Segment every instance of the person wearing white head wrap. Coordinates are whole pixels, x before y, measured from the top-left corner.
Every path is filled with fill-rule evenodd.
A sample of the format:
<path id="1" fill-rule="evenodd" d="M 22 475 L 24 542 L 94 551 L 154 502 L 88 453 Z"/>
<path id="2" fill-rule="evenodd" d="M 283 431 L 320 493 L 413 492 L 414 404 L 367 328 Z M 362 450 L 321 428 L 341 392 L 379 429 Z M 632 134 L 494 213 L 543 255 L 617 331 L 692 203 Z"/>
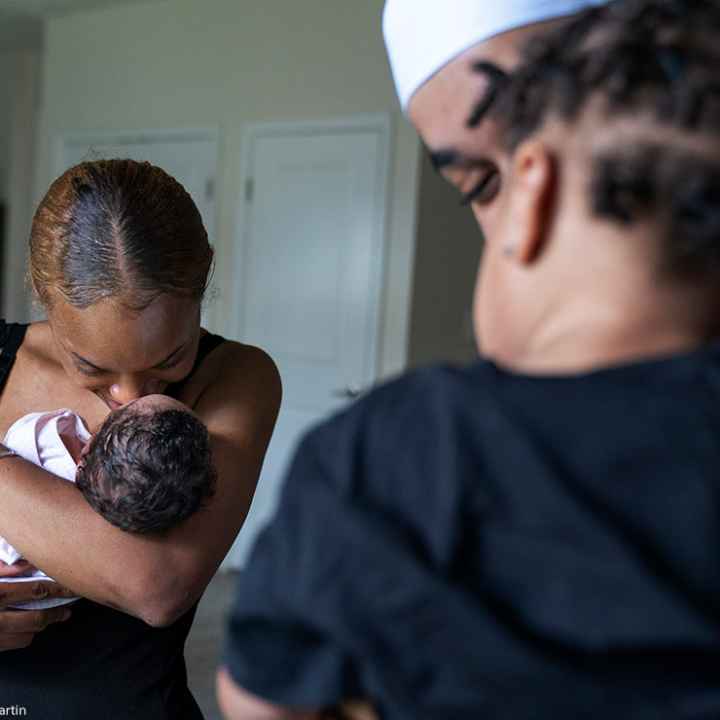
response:
<path id="1" fill-rule="evenodd" d="M 606 0 L 507 0 L 491 3 L 478 0 L 388 0 L 384 9 L 383 29 L 392 71 L 401 105 L 406 110 L 413 95 L 421 86 L 446 65 L 470 48 L 491 38 L 522 27 L 575 14 L 589 6 L 605 4 Z"/>
<path id="2" fill-rule="evenodd" d="M 607 4 L 610 0 L 501 0 L 495 3 L 476 0 L 387 0 L 384 8 L 383 30 L 392 73 L 403 110 L 417 130 L 429 152 L 434 165 L 460 192 L 467 203 L 479 197 L 482 202 L 474 203 L 472 208 L 479 225 L 485 225 L 487 211 L 502 184 L 495 158 L 498 143 L 493 124 L 482 122 L 507 74 L 519 61 L 522 47 L 529 38 L 567 22 L 578 13 L 587 8 Z"/>

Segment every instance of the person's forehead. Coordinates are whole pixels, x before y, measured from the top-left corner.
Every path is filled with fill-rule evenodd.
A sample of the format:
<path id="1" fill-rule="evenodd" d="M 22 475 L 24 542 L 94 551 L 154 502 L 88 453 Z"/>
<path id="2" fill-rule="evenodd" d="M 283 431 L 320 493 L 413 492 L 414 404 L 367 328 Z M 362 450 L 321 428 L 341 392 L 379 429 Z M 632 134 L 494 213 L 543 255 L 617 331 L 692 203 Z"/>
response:
<path id="1" fill-rule="evenodd" d="M 453 147 L 473 138 L 473 130 L 468 127 L 468 121 L 476 105 L 490 89 L 491 83 L 489 76 L 474 69 L 478 63 L 488 63 L 501 69 L 505 69 L 512 64 L 511 58 L 516 57 L 507 50 L 513 47 L 512 33 L 507 33 L 502 36 L 480 43 L 462 54 L 443 68 L 418 89 L 410 101 L 407 115 L 430 150 Z"/>
<path id="2" fill-rule="evenodd" d="M 478 72 L 474 69 L 479 63 L 486 63 L 508 73 L 519 63 L 522 48 L 529 38 L 567 21 L 566 17 L 516 28 L 488 39 L 471 47 L 441 69 L 417 90 L 408 104 L 408 117 L 429 149 L 433 151 L 451 148 L 466 153 L 492 143 L 482 125 L 477 128 L 468 128 L 468 121 L 477 105 L 491 86 L 491 79 L 486 73 Z"/>

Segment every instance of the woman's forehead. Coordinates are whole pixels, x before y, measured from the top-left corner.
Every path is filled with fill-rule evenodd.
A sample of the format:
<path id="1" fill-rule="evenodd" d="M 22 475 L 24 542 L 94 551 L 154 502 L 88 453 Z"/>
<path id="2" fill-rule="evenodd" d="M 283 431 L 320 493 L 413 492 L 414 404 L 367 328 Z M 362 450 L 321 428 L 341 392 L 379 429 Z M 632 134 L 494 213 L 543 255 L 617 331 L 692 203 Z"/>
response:
<path id="1" fill-rule="evenodd" d="M 141 311 L 130 310 L 112 299 L 105 299 L 85 309 L 78 309 L 62 301 L 55 302 L 49 315 L 49 321 L 56 339 L 63 349 L 100 368 L 125 371 L 144 370 L 163 362 L 173 352 L 197 337 L 199 330 L 200 303 L 194 299 L 164 295 L 155 299 L 148 307 Z"/>

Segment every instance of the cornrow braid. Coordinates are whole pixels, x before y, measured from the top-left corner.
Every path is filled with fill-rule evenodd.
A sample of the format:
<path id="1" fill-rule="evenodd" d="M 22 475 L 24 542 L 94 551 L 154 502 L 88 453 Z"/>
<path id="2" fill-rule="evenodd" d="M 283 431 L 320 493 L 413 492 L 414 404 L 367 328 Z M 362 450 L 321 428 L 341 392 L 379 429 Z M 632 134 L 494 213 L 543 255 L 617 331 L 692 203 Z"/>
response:
<path id="1" fill-rule="evenodd" d="M 610 134 L 612 149 L 598 150 L 592 162 L 591 208 L 595 215 L 627 225 L 643 218 L 653 218 L 661 229 L 663 271 L 685 276 L 720 272 L 720 83 L 717 72 L 720 67 L 720 2 L 716 0 L 624 0 L 586 11 L 560 29 L 530 41 L 521 64 L 490 111 L 502 129 L 505 143 L 509 151 L 537 132 L 553 117 L 568 125 L 577 121 L 593 100 L 593 108 L 601 107 L 597 120 Z M 620 134 L 616 143 L 612 143 L 612 123 L 628 119 L 636 128 L 634 141 Z"/>
<path id="2" fill-rule="evenodd" d="M 508 144 L 513 147 L 538 129 L 551 112 L 568 121 L 573 121 L 592 95 L 602 94 L 610 116 L 640 110 L 653 110 L 659 123 L 691 131 L 716 130 L 720 117 L 720 82 L 716 79 L 720 54 L 717 39 L 720 28 L 720 3 L 713 0 L 626 0 L 603 7 L 590 9 L 561 29 L 530 42 L 521 66 L 507 85 L 496 111 L 506 127 Z"/>

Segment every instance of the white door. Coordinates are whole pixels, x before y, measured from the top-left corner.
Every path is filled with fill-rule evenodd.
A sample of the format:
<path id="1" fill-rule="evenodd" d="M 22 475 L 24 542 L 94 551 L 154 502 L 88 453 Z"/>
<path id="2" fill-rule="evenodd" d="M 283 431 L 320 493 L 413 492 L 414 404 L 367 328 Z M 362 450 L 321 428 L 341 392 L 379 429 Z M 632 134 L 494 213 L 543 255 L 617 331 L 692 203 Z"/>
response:
<path id="1" fill-rule="evenodd" d="M 147 133 L 87 134 L 68 136 L 62 140 L 58 175 L 69 167 L 87 160 L 119 158 L 125 158 L 140 161 L 147 161 L 163 169 L 184 186 L 199 208 L 211 241 L 215 236 L 215 183 L 218 149 L 216 134 L 211 131 L 155 131 Z"/>
<path id="2" fill-rule="evenodd" d="M 183 185 L 196 204 L 200 212 L 211 243 L 215 241 L 216 210 L 215 195 L 215 181 L 217 170 L 218 144 L 217 134 L 212 131 L 154 131 L 146 133 L 88 134 L 72 135 L 61 139 L 57 171 L 58 176 L 68 168 L 87 160 L 121 158 L 149 162 L 161 168 Z M 207 327 L 209 318 L 203 311 L 203 324 Z"/>
<path id="3" fill-rule="evenodd" d="M 259 529 L 273 513 L 284 472 L 299 437 L 313 424 L 342 407 L 375 382 L 380 298 L 383 260 L 389 124 L 385 118 L 349 125 L 327 126 L 274 126 L 254 128 L 247 137 L 245 170 L 246 194 L 242 208 L 240 246 L 237 256 L 236 337 L 266 349 L 278 365 L 283 381 L 283 403 L 251 512 L 228 560 L 233 567 L 242 565 Z"/>

